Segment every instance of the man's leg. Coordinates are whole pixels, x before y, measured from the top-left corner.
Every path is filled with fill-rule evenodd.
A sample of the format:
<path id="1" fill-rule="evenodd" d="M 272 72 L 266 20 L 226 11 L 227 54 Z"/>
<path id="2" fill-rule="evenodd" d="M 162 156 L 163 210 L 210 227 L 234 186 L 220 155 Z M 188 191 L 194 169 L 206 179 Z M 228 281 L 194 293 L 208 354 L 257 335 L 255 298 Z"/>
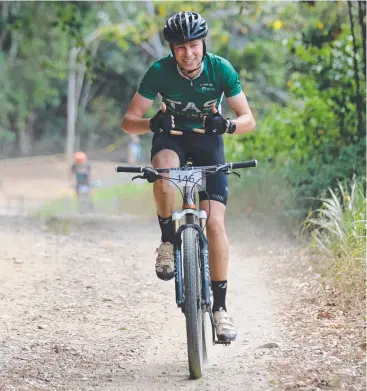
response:
<path id="1" fill-rule="evenodd" d="M 211 200 L 210 203 L 210 214 L 207 226 L 207 231 L 210 265 L 210 276 L 212 281 L 223 281 L 227 280 L 229 252 L 229 245 L 225 229 L 224 221 L 225 209 L 226 209 L 225 205 L 217 201 Z M 209 214 L 209 200 L 200 201 L 200 208 L 204 210 Z"/>
<path id="2" fill-rule="evenodd" d="M 154 183 L 153 192 L 157 210 L 158 218 L 162 234 L 161 239 L 162 242 L 157 249 L 156 270 L 157 277 L 163 280 L 169 280 L 173 278 L 174 272 L 173 249 L 172 241 L 173 235 L 172 213 L 174 208 L 175 200 L 175 188 L 166 180 L 158 180 Z M 180 159 L 176 152 L 167 149 L 163 149 L 156 153 L 152 159 L 152 165 L 156 168 L 172 168 L 179 167 L 180 163 Z M 166 176 L 168 174 L 161 174 Z"/>
<path id="3" fill-rule="evenodd" d="M 207 225 L 207 233 L 209 252 L 210 273 L 213 296 L 213 312 L 217 335 L 219 340 L 228 341 L 233 341 L 236 337 L 236 331 L 234 325 L 233 319 L 227 315 L 226 300 L 229 252 L 229 245 L 227 236 L 225 230 L 224 219 L 226 206 L 222 203 L 211 199 L 210 204 L 210 214 Z M 204 200 L 200 202 L 200 208 L 205 210 L 209 215 L 209 200 Z"/>
<path id="4" fill-rule="evenodd" d="M 175 187 L 171 186 L 167 180 L 157 180 L 153 186 L 153 192 L 157 210 L 158 215 L 163 218 L 167 218 L 171 216 L 174 208 L 175 198 Z M 176 152 L 167 149 L 163 149 L 154 155 L 152 159 L 152 166 L 155 168 L 178 168 L 180 163 L 179 158 Z M 167 176 L 167 174 L 162 174 L 162 176 Z"/>

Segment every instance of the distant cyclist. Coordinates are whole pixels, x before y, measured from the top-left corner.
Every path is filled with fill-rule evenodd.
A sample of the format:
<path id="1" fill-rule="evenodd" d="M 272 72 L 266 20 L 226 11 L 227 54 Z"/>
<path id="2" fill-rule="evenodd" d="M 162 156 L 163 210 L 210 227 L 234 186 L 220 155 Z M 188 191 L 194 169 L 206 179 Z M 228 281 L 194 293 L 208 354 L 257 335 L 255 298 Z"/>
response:
<path id="1" fill-rule="evenodd" d="M 134 134 L 129 134 L 130 138 L 129 142 L 127 146 L 127 160 L 128 164 L 133 165 L 137 163 L 141 158 L 141 149 L 140 140 L 138 136 Z"/>
<path id="2" fill-rule="evenodd" d="M 85 195 L 89 195 L 90 187 L 90 172 L 91 170 L 88 161 L 86 153 L 81 151 L 79 151 L 74 153 L 73 160 L 74 160 L 71 169 L 71 173 L 74 178 L 74 185 L 78 198 L 81 194 Z"/>
<path id="3" fill-rule="evenodd" d="M 121 125 L 125 132 L 132 134 L 154 133 L 151 152 L 152 166 L 164 168 L 183 166 L 188 155 L 192 156 L 194 165 L 212 165 L 224 163 L 223 134 L 239 134 L 252 131 L 255 127 L 255 122 L 246 98 L 243 92 L 237 72 L 227 60 L 206 51 L 207 22 L 197 12 L 179 12 L 168 19 L 163 30 L 164 38 L 168 41 L 172 54 L 156 62 L 149 68 L 132 100 Z M 211 283 L 213 294 L 213 305 L 214 321 L 218 338 L 225 341 L 232 341 L 237 337 L 233 319 L 227 315 L 226 300 L 229 247 L 224 224 L 224 219 L 228 193 L 228 179 L 225 175 L 208 177 L 206 181 L 207 196 L 205 192 L 200 192 L 200 208 L 208 212 L 210 199 L 210 216 L 207 227 Z M 156 273 L 160 279 L 168 280 L 174 277 L 173 232 L 172 214 L 175 203 L 174 198 L 175 192 L 173 187 L 165 186 L 165 181 L 159 180 L 154 183 L 154 195 L 161 232 L 161 243 L 157 250 Z M 162 108 L 151 119 L 142 117 L 149 110 L 158 94 L 163 98 Z M 220 113 L 223 94 L 235 115 L 233 120 L 224 118 Z M 205 135 L 193 132 L 195 128 L 202 129 Z M 172 129 L 179 131 L 182 136 L 174 135 Z"/>

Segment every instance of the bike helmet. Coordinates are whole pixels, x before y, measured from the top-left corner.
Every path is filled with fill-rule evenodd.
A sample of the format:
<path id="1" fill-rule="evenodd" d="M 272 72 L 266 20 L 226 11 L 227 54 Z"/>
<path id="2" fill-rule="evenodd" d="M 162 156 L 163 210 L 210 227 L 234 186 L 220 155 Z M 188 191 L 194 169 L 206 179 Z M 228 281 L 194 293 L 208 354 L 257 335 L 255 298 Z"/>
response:
<path id="1" fill-rule="evenodd" d="M 74 161 L 77 163 L 85 163 L 87 160 L 87 156 L 84 152 L 80 151 L 76 152 L 75 151 L 74 157 Z"/>
<path id="2" fill-rule="evenodd" d="M 208 27 L 207 23 L 204 18 L 203 19 L 199 13 L 186 11 L 177 13 L 170 17 L 166 22 L 163 32 L 164 37 L 170 44 L 175 43 L 181 43 L 190 41 L 198 39 L 202 39 L 206 37 L 208 33 Z"/>

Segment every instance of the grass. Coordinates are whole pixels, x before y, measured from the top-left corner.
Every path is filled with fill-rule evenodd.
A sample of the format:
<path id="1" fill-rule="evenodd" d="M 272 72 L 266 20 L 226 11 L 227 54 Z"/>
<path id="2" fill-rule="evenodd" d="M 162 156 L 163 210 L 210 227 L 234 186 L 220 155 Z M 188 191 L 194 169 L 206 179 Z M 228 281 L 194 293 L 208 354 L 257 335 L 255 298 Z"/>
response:
<path id="1" fill-rule="evenodd" d="M 144 184 L 129 183 L 103 188 L 93 189 L 92 198 L 95 212 L 97 213 L 109 215 L 117 215 L 131 211 L 142 212 L 150 205 L 148 200 L 152 198 L 152 192 L 151 185 L 143 183 Z M 74 214 L 78 211 L 78 206 L 76 198 L 64 197 L 48 203 L 37 209 L 36 216 L 66 216 Z"/>
<path id="2" fill-rule="evenodd" d="M 118 215 L 122 213 L 133 212 L 137 214 L 146 212 L 151 205 L 150 200 L 152 200 L 152 185 L 148 183 L 131 183 L 100 189 L 96 189 L 93 193 L 93 203 L 98 213 L 107 214 Z"/>
<path id="3" fill-rule="evenodd" d="M 320 199 L 322 206 L 309 214 L 303 225 L 303 232 L 311 235 L 311 247 L 320 255 L 317 265 L 327 285 L 331 285 L 340 297 L 345 305 L 361 305 L 365 298 L 366 254 L 366 200 L 363 181 L 359 181 L 354 178 L 350 186 L 340 184 L 336 190 L 329 189 L 329 197 Z"/>

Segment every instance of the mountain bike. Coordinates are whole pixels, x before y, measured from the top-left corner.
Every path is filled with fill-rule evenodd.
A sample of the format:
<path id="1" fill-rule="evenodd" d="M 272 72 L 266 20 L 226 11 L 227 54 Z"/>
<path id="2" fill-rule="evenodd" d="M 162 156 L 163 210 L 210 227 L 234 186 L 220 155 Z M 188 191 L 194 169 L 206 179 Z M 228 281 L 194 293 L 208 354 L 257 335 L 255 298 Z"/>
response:
<path id="1" fill-rule="evenodd" d="M 208 215 L 204 210 L 200 210 L 196 205 L 198 191 L 205 191 L 205 180 L 208 176 L 221 175 L 239 174 L 233 170 L 242 168 L 257 167 L 257 160 L 206 166 L 194 166 L 189 158 L 183 167 L 177 168 L 153 168 L 149 166 L 116 166 L 116 171 L 120 173 L 139 173 L 143 175 L 134 176 L 132 180 L 140 178 L 152 183 L 158 180 L 166 180 L 177 187 L 181 194 L 183 202 L 182 210 L 174 212 L 172 216 L 174 231 L 173 245 L 174 249 L 174 271 L 176 302 L 184 314 L 186 319 L 187 348 L 190 377 L 196 379 L 200 378 L 203 373 L 203 366 L 207 358 L 207 339 L 205 323 L 205 314 L 209 314 L 211 326 L 212 343 L 229 345 L 230 342 L 217 340 L 215 331 L 210 294 L 210 278 L 208 248 L 208 243 L 206 235 L 206 226 L 210 216 L 210 201 L 209 204 Z"/>
<path id="2" fill-rule="evenodd" d="M 75 189 L 76 194 L 77 206 L 77 213 L 82 214 L 93 213 L 94 209 L 93 198 L 92 200 L 91 192 L 93 188 L 101 187 L 101 181 L 97 180 L 92 182 L 89 184 L 85 184 L 71 185 L 71 187 Z"/>

